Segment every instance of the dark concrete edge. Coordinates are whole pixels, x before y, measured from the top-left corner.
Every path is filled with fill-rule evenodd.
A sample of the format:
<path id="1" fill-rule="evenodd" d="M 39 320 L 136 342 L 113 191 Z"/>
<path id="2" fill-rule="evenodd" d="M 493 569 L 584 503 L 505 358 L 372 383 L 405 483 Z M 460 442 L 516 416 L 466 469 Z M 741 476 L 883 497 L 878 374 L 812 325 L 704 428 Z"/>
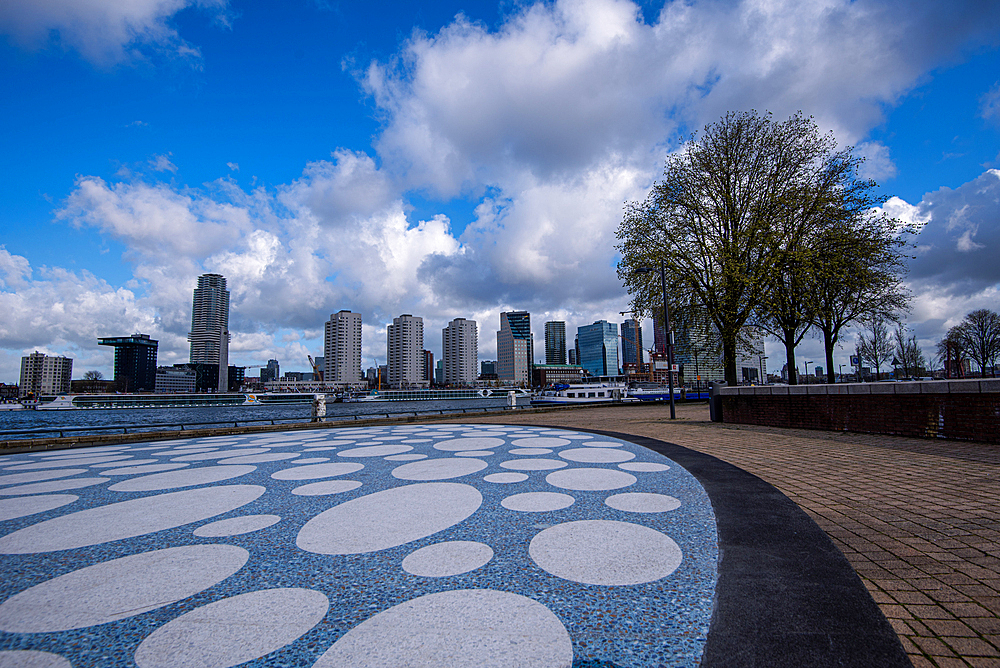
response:
<path id="1" fill-rule="evenodd" d="M 578 429 L 627 441 L 667 456 L 695 476 L 707 492 L 716 516 L 720 551 L 719 574 L 712 620 L 701 666 L 708 668 L 850 667 L 913 668 L 896 633 L 844 555 L 806 512 L 769 483 L 725 461 L 669 442 L 613 431 Z M 566 429 L 566 425 L 550 425 L 554 429 Z"/>

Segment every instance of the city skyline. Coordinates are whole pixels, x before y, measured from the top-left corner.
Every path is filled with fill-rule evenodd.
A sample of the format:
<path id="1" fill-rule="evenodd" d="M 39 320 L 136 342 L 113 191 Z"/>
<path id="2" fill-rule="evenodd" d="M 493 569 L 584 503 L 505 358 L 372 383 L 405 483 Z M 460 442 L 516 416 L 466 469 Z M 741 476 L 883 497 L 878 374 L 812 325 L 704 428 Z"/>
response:
<path id="1" fill-rule="evenodd" d="M 540 3 L 456 2 L 359 4 L 334 8 L 323 2 L 229 4 L 226 0 L 147 3 L 11 0 L 0 6 L 0 79 L 7 94 L 2 161 L 0 230 L 0 383 L 17 380 L 21 358 L 35 350 L 74 358 L 76 372 L 113 373 L 113 352 L 96 339 L 143 331 L 159 341 L 159 364 L 187 362 L 191 296 L 198 274 L 226 275 L 231 285 L 230 364 L 251 365 L 277 358 L 286 369 L 309 370 L 306 354 L 322 354 L 325 319 L 342 307 L 362 315 L 363 365 L 386 361 L 379 334 L 396 313 L 420 313 L 431 332 L 460 316 L 492 326 L 500 313 L 524 308 L 535 316 L 532 333 L 541 344 L 545 321 L 565 321 L 570 331 L 631 308 L 615 272 L 615 234 L 624 201 L 643 199 L 681 139 L 730 110 L 769 110 L 780 119 L 800 110 L 867 159 L 863 171 L 880 182 L 888 213 L 922 225 L 907 283 L 915 298 L 909 320 L 925 353 L 967 313 L 1000 302 L 1000 267 L 992 260 L 1000 244 L 1000 5 L 926 2 L 919 13 L 891 0 L 788 0 L 672 3 L 595 0 Z M 801 363 L 822 359 L 822 343 L 808 336 L 797 350 Z M 481 336 L 480 357 L 497 358 L 494 336 Z M 847 363 L 855 337 L 848 331 L 835 361 Z M 768 340 L 765 351 L 772 361 L 785 358 L 782 345 Z M 427 346 L 440 359 L 436 335 Z M 642 337 L 653 341 L 648 319 Z"/>

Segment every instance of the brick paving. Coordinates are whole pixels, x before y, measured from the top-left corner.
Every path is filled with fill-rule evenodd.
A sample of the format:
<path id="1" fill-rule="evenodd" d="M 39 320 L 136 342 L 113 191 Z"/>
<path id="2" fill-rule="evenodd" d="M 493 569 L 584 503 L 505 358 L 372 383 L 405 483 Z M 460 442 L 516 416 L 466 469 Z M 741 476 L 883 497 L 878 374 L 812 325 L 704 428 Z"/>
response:
<path id="1" fill-rule="evenodd" d="M 710 422 L 706 405 L 678 405 L 678 421 L 670 422 L 667 406 L 613 406 L 554 412 L 462 419 L 466 422 L 528 423 L 622 432 L 667 441 L 723 459 L 769 482 L 793 500 L 821 526 L 849 560 L 897 632 L 914 666 L 1000 668 L 1000 445 L 718 424 Z"/>

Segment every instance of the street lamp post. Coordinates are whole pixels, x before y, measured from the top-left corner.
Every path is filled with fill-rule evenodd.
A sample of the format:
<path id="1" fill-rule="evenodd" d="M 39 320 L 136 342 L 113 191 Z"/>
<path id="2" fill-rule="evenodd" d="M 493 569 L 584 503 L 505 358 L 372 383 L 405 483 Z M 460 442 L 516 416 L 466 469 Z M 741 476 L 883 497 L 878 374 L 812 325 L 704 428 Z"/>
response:
<path id="1" fill-rule="evenodd" d="M 758 354 L 759 360 L 761 376 L 760 382 L 765 385 L 767 384 L 767 380 L 765 376 L 763 362 L 765 360 L 769 358 L 766 355 Z"/>
<path id="2" fill-rule="evenodd" d="M 808 366 L 814 362 L 810 361 L 806 361 L 805 364 L 805 383 L 809 385 L 809 377 Z"/>
<path id="3" fill-rule="evenodd" d="M 840 374 L 841 382 L 843 382 L 843 376 L 844 378 L 843 371 L 843 364 L 840 364 L 839 366 L 840 370 Z"/>
<path id="4" fill-rule="evenodd" d="M 673 334 L 671 329 L 665 277 L 665 262 L 661 259 L 660 275 L 663 300 L 664 322 L 668 363 L 668 388 L 670 404 L 670 420 L 676 419 L 675 404 L 673 387 L 673 368 L 674 364 L 673 349 Z M 655 269 L 648 267 L 639 267 L 634 272 L 643 274 L 655 272 Z"/>

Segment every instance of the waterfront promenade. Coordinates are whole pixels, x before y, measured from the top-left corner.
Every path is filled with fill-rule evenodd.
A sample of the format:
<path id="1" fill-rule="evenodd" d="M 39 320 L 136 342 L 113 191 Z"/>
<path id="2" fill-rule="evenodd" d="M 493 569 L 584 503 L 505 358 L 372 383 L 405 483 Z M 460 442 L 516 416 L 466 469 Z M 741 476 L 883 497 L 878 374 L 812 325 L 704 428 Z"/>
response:
<path id="1" fill-rule="evenodd" d="M 643 436 L 673 443 L 727 461 L 770 483 L 804 509 L 831 538 L 849 560 L 897 632 L 914 666 L 973 666 L 979 668 L 1000 666 L 1000 447 L 993 445 L 710 423 L 706 405 L 678 405 L 678 421 L 671 423 L 667 406 L 619 406 L 559 413 L 511 415 L 503 422 L 565 426 Z"/>

